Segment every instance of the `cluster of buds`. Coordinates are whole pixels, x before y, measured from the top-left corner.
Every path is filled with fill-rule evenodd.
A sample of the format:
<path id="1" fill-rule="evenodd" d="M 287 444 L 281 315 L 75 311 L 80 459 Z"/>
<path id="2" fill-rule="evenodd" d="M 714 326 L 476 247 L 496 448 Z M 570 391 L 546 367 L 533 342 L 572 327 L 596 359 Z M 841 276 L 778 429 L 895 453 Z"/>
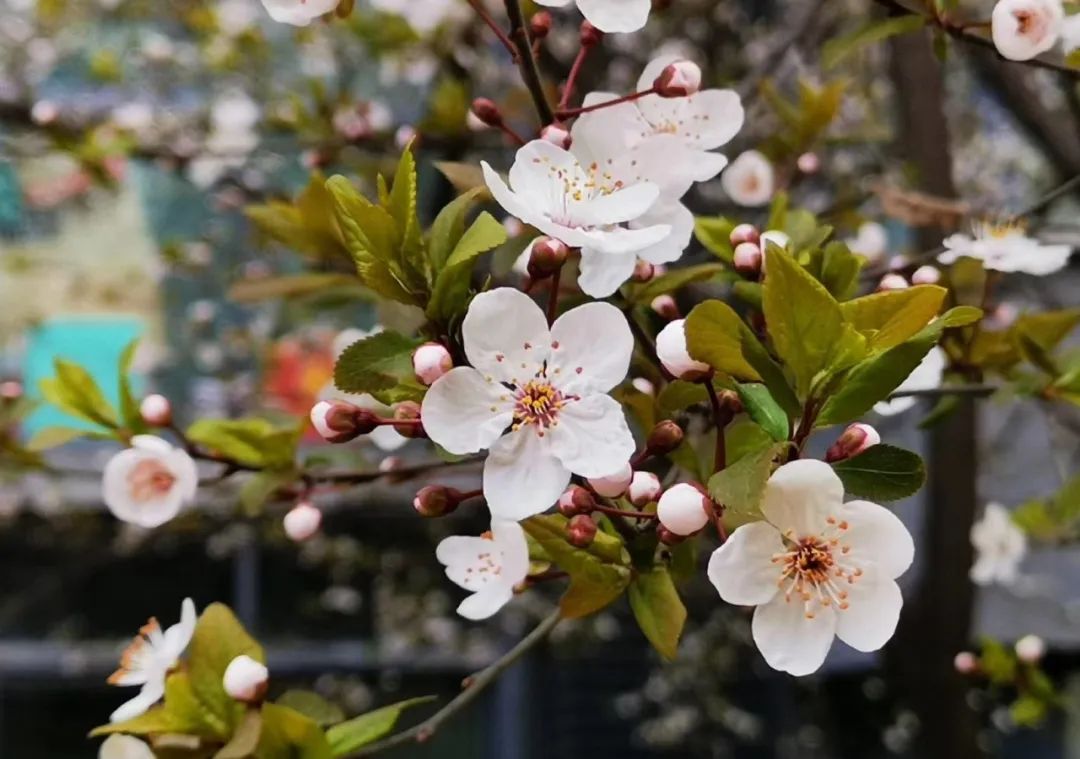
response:
<path id="1" fill-rule="evenodd" d="M 729 239 L 733 247 L 733 264 L 737 272 L 747 279 L 755 280 L 759 278 L 762 270 L 764 257 L 761 247 L 761 236 L 759 230 L 753 225 L 745 223 L 737 226 L 731 231 Z"/>
<path id="2" fill-rule="evenodd" d="M 413 500 L 414 509 L 422 516 L 431 518 L 444 516 L 454 512 L 461 503 L 467 500 L 475 494 L 463 492 L 457 489 L 441 485 L 428 485 L 419 490 Z"/>
<path id="3" fill-rule="evenodd" d="M 557 503 L 557 511 L 569 519 L 579 515 L 589 515 L 595 510 L 596 502 L 593 496 L 586 488 L 576 485 L 571 485 L 560 497 Z"/>
<path id="4" fill-rule="evenodd" d="M 856 423 L 848 426 L 826 453 L 825 459 L 827 463 L 833 463 L 849 459 L 860 454 L 869 448 L 881 442 L 881 437 L 874 427 L 863 423 Z"/>
<path id="5" fill-rule="evenodd" d="M 700 91 L 702 80 L 702 71 L 698 65 L 688 60 L 679 60 L 667 65 L 653 83 L 653 87 L 656 93 L 662 97 L 669 98 L 685 97 L 695 94 Z"/>
<path id="6" fill-rule="evenodd" d="M 566 244 L 556 239 L 545 236 L 540 236 L 532 244 L 527 266 L 528 275 L 535 280 L 545 279 L 552 276 L 564 266 L 569 256 L 570 251 Z"/>

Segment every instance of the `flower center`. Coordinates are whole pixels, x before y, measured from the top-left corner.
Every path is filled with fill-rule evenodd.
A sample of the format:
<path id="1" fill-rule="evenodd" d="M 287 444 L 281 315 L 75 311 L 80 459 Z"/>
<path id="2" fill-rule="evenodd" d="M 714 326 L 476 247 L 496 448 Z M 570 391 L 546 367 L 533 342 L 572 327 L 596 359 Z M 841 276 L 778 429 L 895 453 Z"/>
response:
<path id="1" fill-rule="evenodd" d="M 128 484 L 131 497 L 137 502 L 146 502 L 165 495 L 170 491 L 176 481 L 176 477 L 159 461 L 150 459 L 139 461 L 127 476 Z"/>
<path id="2" fill-rule="evenodd" d="M 781 568 L 777 586 L 783 589 L 786 602 L 801 601 L 804 605 L 806 618 L 813 619 L 819 609 L 834 606 L 840 610 L 849 609 L 849 593 L 845 586 L 852 585 L 862 577 L 864 571 L 852 563 L 848 557 L 850 546 L 842 540 L 849 527 L 847 521 L 839 521 L 830 516 L 827 520 L 827 527 L 818 534 L 797 537 L 790 533 L 784 535 L 789 551 L 773 555 L 772 562 Z"/>
<path id="3" fill-rule="evenodd" d="M 532 424 L 538 428 L 538 433 L 542 436 L 544 430 L 556 424 L 559 411 L 565 406 L 569 398 L 549 383 L 541 379 L 532 379 L 516 391 L 513 418 L 513 430 Z"/>

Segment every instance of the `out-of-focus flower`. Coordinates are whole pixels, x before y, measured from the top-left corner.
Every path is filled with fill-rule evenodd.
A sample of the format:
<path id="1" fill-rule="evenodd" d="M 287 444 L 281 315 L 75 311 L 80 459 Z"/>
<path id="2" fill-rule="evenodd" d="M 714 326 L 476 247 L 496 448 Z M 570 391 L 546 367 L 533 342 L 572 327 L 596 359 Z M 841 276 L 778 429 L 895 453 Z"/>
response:
<path id="1" fill-rule="evenodd" d="M 739 155 L 721 176 L 721 184 L 730 199 L 738 205 L 753 207 L 765 205 L 772 199 L 775 189 L 775 171 L 770 161 L 761 153 L 755 150 L 750 150 Z"/>
<path id="2" fill-rule="evenodd" d="M 308 26 L 315 19 L 333 11 L 337 6 L 340 0 L 261 0 L 271 18 L 275 21 L 296 26 Z"/>
<path id="3" fill-rule="evenodd" d="M 98 759 L 155 759 L 154 753 L 147 743 L 133 736 L 121 734 L 115 734 L 108 737 L 102 744 L 99 750 Z"/>
<path id="4" fill-rule="evenodd" d="M 549 7 L 565 7 L 574 1 L 584 17 L 600 31 L 612 33 L 625 33 L 637 31 L 645 26 L 653 0 L 537 0 L 538 4 Z"/>
<path id="5" fill-rule="evenodd" d="M 620 404 L 605 393 L 625 378 L 635 341 L 621 311 L 607 303 L 589 303 L 566 312 L 549 328 L 543 311 L 524 293 L 501 287 L 474 297 L 462 326 L 463 343 L 471 367 L 456 367 L 432 384 L 423 401 L 421 419 L 429 437 L 451 453 L 466 454 L 489 448 L 483 475 L 483 492 L 494 518 L 519 520 L 551 508 L 565 489 L 572 473 L 585 477 L 602 477 L 622 469 L 634 452 L 634 442 Z"/>
<path id="6" fill-rule="evenodd" d="M 991 18 L 992 38 L 995 46 L 1000 54 L 1007 59 L 1020 61 L 1029 60 L 1051 49 L 1057 42 L 1065 15 L 1061 0 L 999 0 L 993 10 Z"/>
<path id="7" fill-rule="evenodd" d="M 1030 634 L 1024 636 L 1016 641 L 1014 648 L 1016 654 L 1019 660 L 1029 664 L 1033 664 L 1037 663 L 1045 656 L 1046 650 L 1046 643 L 1042 638 L 1036 635 Z"/>
<path id="8" fill-rule="evenodd" d="M 162 438 L 150 435 L 137 435 L 132 438 L 131 447 L 114 455 L 105 467 L 103 475 L 103 498 L 108 508 L 118 519 L 147 528 L 157 527 L 174 518 L 185 504 L 194 500 L 198 485 L 198 472 L 194 461 L 186 451 L 175 447 Z"/>
<path id="9" fill-rule="evenodd" d="M 886 228 L 880 223 L 869 221 L 860 225 L 854 238 L 848 240 L 847 245 L 853 251 L 864 256 L 871 262 L 876 262 L 882 259 L 888 250 L 888 234 Z"/>
<path id="10" fill-rule="evenodd" d="M 417 32 L 423 35 L 428 34 L 446 22 L 460 22 L 468 19 L 473 10 L 459 0 L 370 0 L 373 8 L 400 16 Z"/>
<path id="11" fill-rule="evenodd" d="M 941 348 L 935 346 L 897 389 L 896 392 L 931 390 L 939 387 L 947 364 L 947 355 Z M 917 402 L 917 398 L 913 396 L 904 396 L 875 404 L 874 411 L 882 416 L 890 416 L 905 412 L 915 406 Z"/>
<path id="12" fill-rule="evenodd" d="M 312 537 L 319 531 L 322 520 L 322 513 L 318 508 L 308 501 L 300 501 L 283 517 L 283 528 L 289 539 L 298 542 L 306 541 Z"/>
<path id="13" fill-rule="evenodd" d="M 982 518 L 971 527 L 970 538 L 976 552 L 976 559 L 970 571 L 970 580 L 979 585 L 989 585 L 995 583 L 1008 586 L 1017 580 L 1019 564 L 1027 553 L 1027 539 L 1025 533 L 1011 518 L 1008 510 L 999 504 L 990 503 L 986 507 Z"/>
<path id="14" fill-rule="evenodd" d="M 436 557 L 445 567 L 447 577 L 456 584 L 473 593 L 459 604 L 457 612 L 466 619 L 479 620 L 489 618 L 512 599 L 515 586 L 527 577 L 529 566 L 528 546 L 522 528 L 514 521 L 496 520 L 491 523 L 491 530 L 482 537 L 452 536 L 441 541 L 436 550 Z"/>
<path id="15" fill-rule="evenodd" d="M 127 721 L 144 713 L 164 696 L 166 677 L 175 666 L 194 634 L 197 618 L 194 602 L 190 598 L 183 601 L 180 622 L 163 631 L 155 618 L 151 618 L 123 653 L 119 669 L 107 680 L 111 686 L 142 686 L 139 694 L 115 710 L 109 720 L 114 723 Z"/>
<path id="16" fill-rule="evenodd" d="M 910 533 L 895 515 L 879 505 L 864 501 L 844 502 L 843 484 L 830 466 L 820 461 L 805 458 L 781 466 L 768 481 L 761 507 L 765 520 L 740 526 L 710 558 L 708 576 L 725 602 L 756 607 L 752 624 L 753 639 L 770 667 L 798 676 L 810 674 L 822 666 L 835 635 L 855 649 L 866 652 L 879 649 L 893 636 L 903 601 L 895 579 L 906 571 L 914 557 L 914 546 Z"/>
<path id="17" fill-rule="evenodd" d="M 1067 264 L 1072 251 L 1069 245 L 1045 245 L 1027 235 L 1023 226 L 1016 224 L 987 224 L 977 224 L 973 229 L 974 235 L 954 234 L 944 240 L 945 252 L 939 255 L 938 260 L 944 264 L 952 264 L 961 257 L 968 257 L 980 260 L 987 269 L 1007 273 L 1018 272 L 1041 276 L 1058 271 Z"/>

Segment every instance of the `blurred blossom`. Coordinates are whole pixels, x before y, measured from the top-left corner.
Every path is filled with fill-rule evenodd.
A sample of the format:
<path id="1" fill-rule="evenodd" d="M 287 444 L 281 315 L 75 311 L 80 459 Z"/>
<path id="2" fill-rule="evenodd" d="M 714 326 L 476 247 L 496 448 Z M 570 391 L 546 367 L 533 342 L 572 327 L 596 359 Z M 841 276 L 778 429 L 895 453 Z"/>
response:
<path id="1" fill-rule="evenodd" d="M 253 0 L 224 0 L 216 5 L 218 27 L 224 34 L 234 37 L 244 33 L 255 25 L 260 16 Z"/>

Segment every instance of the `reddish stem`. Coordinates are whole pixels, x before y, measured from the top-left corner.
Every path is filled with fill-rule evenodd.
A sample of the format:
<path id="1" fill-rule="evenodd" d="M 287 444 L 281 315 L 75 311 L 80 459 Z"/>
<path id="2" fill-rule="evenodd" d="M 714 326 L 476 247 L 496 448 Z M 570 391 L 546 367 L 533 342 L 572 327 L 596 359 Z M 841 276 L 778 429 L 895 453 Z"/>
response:
<path id="1" fill-rule="evenodd" d="M 615 507 L 604 506 L 599 504 L 594 507 L 594 510 L 612 516 L 618 516 L 635 519 L 639 519 L 654 520 L 659 519 L 655 513 L 625 510 Z"/>
<path id="2" fill-rule="evenodd" d="M 481 0 L 467 0 L 483 21 L 494 33 L 503 45 L 509 52 L 516 64 L 519 60 L 519 54 L 517 49 L 513 42 L 498 24 L 483 5 Z"/>
<path id="3" fill-rule="evenodd" d="M 561 112 L 567 108 L 572 97 L 576 84 L 584 63 L 592 47 L 591 45 L 582 45 L 579 50 L 576 56 L 564 86 L 564 89 L 557 110 Z"/>
<path id="4" fill-rule="evenodd" d="M 606 101 L 583 107 L 568 109 L 561 108 L 556 111 L 556 115 L 560 120 L 574 117 L 624 103 L 635 101 L 650 95 L 657 94 L 657 88 L 654 86 L 649 89 Z"/>

